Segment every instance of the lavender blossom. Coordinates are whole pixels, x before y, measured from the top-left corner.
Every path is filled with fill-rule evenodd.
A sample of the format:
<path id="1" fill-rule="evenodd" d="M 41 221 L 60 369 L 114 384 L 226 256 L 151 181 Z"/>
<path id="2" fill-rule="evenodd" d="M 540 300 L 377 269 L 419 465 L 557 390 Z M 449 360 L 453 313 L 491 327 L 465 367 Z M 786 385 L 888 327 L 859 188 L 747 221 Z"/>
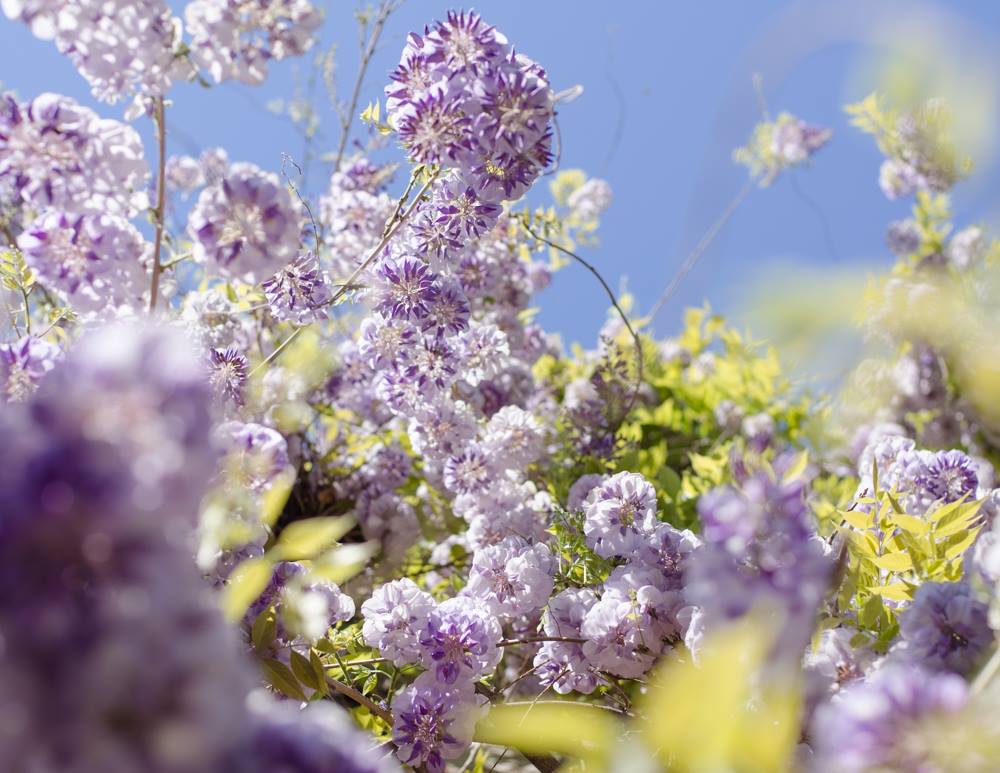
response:
<path id="1" fill-rule="evenodd" d="M 143 154 L 142 140 L 134 129 L 117 121 L 99 118 L 96 113 L 61 95 L 44 93 L 22 106 L 9 94 L 0 99 L 0 178 L 13 179 L 22 202 L 37 209 L 48 207 L 66 212 L 99 214 L 132 217 L 150 204 L 144 189 L 149 173 Z"/>
<path id="2" fill-rule="evenodd" d="M 325 306 L 332 297 L 331 284 L 319 265 L 319 261 L 311 252 L 307 252 L 296 260 L 262 283 L 262 288 L 266 296 L 269 308 L 276 319 L 302 325 L 327 317 Z"/>
<path id="3" fill-rule="evenodd" d="M 585 516 L 584 531 L 588 546 L 601 557 L 628 556 L 638 549 L 646 533 L 653 529 L 657 521 L 656 513 L 657 507 L 655 490 L 640 474 L 622 472 L 613 476 L 590 492 L 583 506 Z"/>
<path id="4" fill-rule="evenodd" d="M 61 350 L 57 345 L 33 336 L 25 336 L 9 344 L 0 344 L 0 402 L 23 402 L 34 392 L 42 378 L 54 367 L 61 355 Z"/>
<path id="5" fill-rule="evenodd" d="M 944 670 L 966 675 L 980 662 L 994 640 L 993 633 L 988 624 L 988 605 L 979 598 L 968 584 L 963 582 L 946 583 L 926 582 L 916 590 L 912 603 L 899 613 L 900 639 L 891 651 L 892 656 L 904 658 L 930 670 Z"/>
<path id="6" fill-rule="evenodd" d="M 375 750 L 372 738 L 358 728 L 348 713 L 328 701 L 312 702 L 302 709 L 287 701 L 277 701 L 261 689 L 248 696 L 247 705 L 253 722 L 251 738 L 229 762 L 229 769 L 257 773 L 280 771 L 284 773 L 392 773 L 399 768 Z"/>
<path id="7" fill-rule="evenodd" d="M 856 683 L 842 692 L 839 698 L 820 707 L 813 721 L 810 735 L 816 754 L 816 771 L 843 771 L 848 773 L 878 770 L 921 771 L 937 770 L 927 766 L 927 748 L 924 743 L 914 743 L 937 718 L 957 713 L 966 705 L 968 689 L 962 678 L 952 674 L 937 674 L 916 668 L 888 666 L 877 671 L 867 680 Z"/>
<path id="8" fill-rule="evenodd" d="M 276 175 L 264 172 L 252 164 L 238 163 L 230 167 L 224 179 L 203 191 L 189 216 L 188 231 L 194 243 L 193 250 L 196 261 L 207 263 L 221 275 L 252 283 L 261 281 L 292 262 L 299 249 L 300 213 L 290 193 L 280 182 Z"/>
<path id="9" fill-rule="evenodd" d="M 585 655 L 581 643 L 561 641 L 549 641 L 543 643 L 534 659 L 534 665 L 539 671 L 539 676 L 543 684 L 550 685 L 558 694 L 567 694 L 574 691 L 587 694 L 592 692 L 598 684 L 599 676 Z M 597 595 L 590 589 L 567 588 L 549 600 L 543 626 L 545 636 L 564 639 L 581 638 L 581 627 L 586 616 L 598 601 Z"/>
<path id="10" fill-rule="evenodd" d="M 544 607 L 553 590 L 554 557 L 544 544 L 529 545 L 521 538 L 509 537 L 497 544 L 477 550 L 474 555 L 467 584 L 462 593 L 480 600 L 488 610 L 502 620 L 509 620 L 529 614 Z"/>
<path id="11" fill-rule="evenodd" d="M 212 348 L 209 354 L 209 380 L 221 399 L 231 401 L 236 407 L 242 407 L 244 403 L 243 389 L 248 377 L 248 363 L 246 358 L 234 345 L 224 349 Z"/>
<path id="12" fill-rule="evenodd" d="M 191 37 L 192 56 L 197 64 L 207 70 L 216 83 L 235 78 L 248 85 L 258 85 L 266 79 L 268 62 L 305 54 L 314 45 L 314 34 L 323 19 L 320 13 L 308 0 L 272 0 L 262 3 L 251 0 L 192 0 L 185 9 L 185 22 Z"/>
<path id="13" fill-rule="evenodd" d="M 227 482 L 257 495 L 266 491 L 289 466 L 287 444 L 283 436 L 271 428 L 257 424 L 232 421 L 220 425 L 215 431 L 226 452 L 222 465 Z"/>
<path id="14" fill-rule="evenodd" d="M 361 611 L 364 622 L 362 631 L 366 644 L 379 650 L 383 656 L 399 666 L 417 662 L 421 655 L 420 633 L 426 628 L 435 605 L 433 598 L 422 590 L 410 579 L 404 578 L 387 583 L 376 588 L 369 599 L 362 604 Z"/>
<path id="15" fill-rule="evenodd" d="M 479 600 L 466 596 L 448 599 L 431 612 L 428 621 L 420 634 L 421 663 L 432 672 L 436 681 L 446 685 L 454 685 L 459 679 L 474 680 L 486 675 L 495 668 L 500 659 L 502 652 L 497 645 L 501 638 L 501 629 L 497 620 Z"/>
<path id="16" fill-rule="evenodd" d="M 469 683 L 449 687 L 433 680 L 428 673 L 421 676 L 411 685 L 399 692 L 392 702 L 393 728 L 393 740 L 397 748 L 397 756 L 401 762 L 414 768 L 422 767 L 430 773 L 443 773 L 446 761 L 463 755 L 471 742 L 475 724 L 486 699 L 476 695 Z"/>

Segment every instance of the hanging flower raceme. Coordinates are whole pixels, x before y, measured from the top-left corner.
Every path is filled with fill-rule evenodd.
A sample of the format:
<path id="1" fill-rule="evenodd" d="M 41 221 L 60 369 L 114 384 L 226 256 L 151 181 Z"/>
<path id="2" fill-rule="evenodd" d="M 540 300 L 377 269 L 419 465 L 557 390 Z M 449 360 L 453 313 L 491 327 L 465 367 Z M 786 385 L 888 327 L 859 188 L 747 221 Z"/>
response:
<path id="1" fill-rule="evenodd" d="M 8 94 L 0 102 L 0 177 L 12 180 L 19 196 L 25 205 L 37 210 L 48 207 L 65 212 L 115 215 L 129 218 L 149 205 L 144 188 L 149 174 L 139 134 L 129 126 L 113 120 L 100 118 L 92 111 L 61 95 L 46 93 L 23 105 Z"/>
<path id="2" fill-rule="evenodd" d="M 264 172 L 252 164 L 238 163 L 229 168 L 224 179 L 203 191 L 189 217 L 188 231 L 194 243 L 195 260 L 208 264 L 209 269 L 225 277 L 239 279 L 253 284 L 262 281 L 292 263 L 299 251 L 301 218 L 299 209 L 289 192 L 274 174 Z"/>

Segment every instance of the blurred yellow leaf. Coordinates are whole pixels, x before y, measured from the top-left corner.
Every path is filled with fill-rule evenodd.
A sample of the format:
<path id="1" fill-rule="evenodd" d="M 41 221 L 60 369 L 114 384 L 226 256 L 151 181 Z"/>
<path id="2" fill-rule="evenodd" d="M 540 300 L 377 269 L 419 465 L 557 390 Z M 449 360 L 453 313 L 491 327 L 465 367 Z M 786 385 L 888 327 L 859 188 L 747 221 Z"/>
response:
<path id="1" fill-rule="evenodd" d="M 273 565 L 270 559 L 266 557 L 258 557 L 245 560 L 234 569 L 222 594 L 222 601 L 223 613 L 227 619 L 234 622 L 240 620 L 248 608 L 260 595 L 266 587 L 272 577 Z"/>

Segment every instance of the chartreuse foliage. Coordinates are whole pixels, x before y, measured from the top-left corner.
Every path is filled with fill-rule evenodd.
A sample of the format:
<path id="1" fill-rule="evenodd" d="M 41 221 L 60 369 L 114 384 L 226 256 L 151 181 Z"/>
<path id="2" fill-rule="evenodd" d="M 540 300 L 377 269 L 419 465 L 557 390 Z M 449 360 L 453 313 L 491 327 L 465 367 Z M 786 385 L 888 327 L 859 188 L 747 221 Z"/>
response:
<path id="1" fill-rule="evenodd" d="M 589 773 L 616 770 L 628 758 L 648 760 L 651 755 L 665 769 L 682 772 L 726 770 L 742 773 L 780 772 L 789 769 L 799 730 L 800 690 L 794 679 L 776 678 L 761 688 L 756 680 L 773 640 L 773 632 L 752 616 L 714 634 L 706 641 L 696 663 L 686 651 L 666 660 L 651 677 L 633 716 L 625 717 L 598 706 L 568 701 L 541 701 L 495 706 L 477 728 L 477 741 L 513 747 L 531 753 L 556 752 L 576 760 L 566 770 L 585 770 Z"/>

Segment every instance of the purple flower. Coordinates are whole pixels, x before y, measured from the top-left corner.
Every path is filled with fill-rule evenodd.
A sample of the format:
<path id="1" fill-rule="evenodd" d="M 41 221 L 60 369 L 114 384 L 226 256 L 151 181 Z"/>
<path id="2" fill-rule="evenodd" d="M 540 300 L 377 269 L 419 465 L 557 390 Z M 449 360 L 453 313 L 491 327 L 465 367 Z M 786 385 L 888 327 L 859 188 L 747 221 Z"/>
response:
<path id="1" fill-rule="evenodd" d="M 477 444 L 470 444 L 459 453 L 448 458 L 443 471 L 443 480 L 446 488 L 457 494 L 471 494 L 482 493 L 491 485 L 497 474 L 496 466 L 490 456 Z"/>
<path id="2" fill-rule="evenodd" d="M 358 354 L 375 370 L 404 370 L 420 340 L 418 329 L 406 322 L 387 321 L 371 317 L 364 320 L 361 325 L 358 346 Z"/>
<path id="3" fill-rule="evenodd" d="M 219 396 L 224 400 L 230 400 L 235 406 L 240 407 L 244 404 L 243 390 L 248 374 L 248 363 L 246 358 L 234 345 L 224 349 L 214 348 L 209 351 L 209 380 Z"/>
<path id="4" fill-rule="evenodd" d="M 634 560 L 645 566 L 659 570 L 662 574 L 662 582 L 657 585 L 665 590 L 680 590 L 683 585 L 683 574 L 690 556 L 701 544 L 701 540 L 689 530 L 679 530 L 666 523 L 659 523 L 649 532 L 645 534 Z"/>
<path id="5" fill-rule="evenodd" d="M 573 691 L 588 694 L 594 690 L 599 680 L 599 676 L 584 654 L 582 644 L 562 641 L 544 642 L 536 655 L 533 664 L 538 670 L 543 684 L 550 685 L 558 694 L 567 694 Z M 581 638 L 581 627 L 586 616 L 598 601 L 597 595 L 589 588 L 567 588 L 550 599 L 543 625 L 545 636 L 563 638 Z"/>
<path id="6" fill-rule="evenodd" d="M 588 546 L 601 557 L 630 556 L 638 549 L 646 533 L 652 530 L 657 521 L 656 491 L 640 474 L 622 472 L 613 476 L 591 491 L 583 505 L 585 518 L 584 531 Z"/>
<path id="7" fill-rule="evenodd" d="M 965 454 L 958 450 L 936 452 L 924 461 L 922 470 L 915 478 L 916 485 L 923 489 L 930 498 L 945 504 L 957 501 L 965 497 L 974 498 L 978 487 L 978 476 L 974 462 Z"/>
<path id="8" fill-rule="evenodd" d="M 789 115 L 780 117 L 776 122 L 772 140 L 772 151 L 782 164 L 789 165 L 801 163 L 814 154 L 828 142 L 832 134 L 832 130 L 822 127 L 808 124 L 804 121 Z"/>
<path id="9" fill-rule="evenodd" d="M 596 668 L 627 678 L 639 678 L 650 669 L 661 648 L 659 638 L 650 631 L 645 630 L 639 619 L 633 600 L 616 593 L 605 593 L 587 612 L 581 626 L 581 636 L 587 640 L 582 646 L 583 656 Z"/>
<path id="10" fill-rule="evenodd" d="M 494 377 L 508 367 L 510 360 L 510 345 L 507 335 L 494 324 L 476 324 L 461 335 L 461 350 L 463 358 L 463 380 L 473 386 Z"/>
<path id="11" fill-rule="evenodd" d="M 381 541 L 383 558 L 389 563 L 399 560 L 418 541 L 421 535 L 420 523 L 412 506 L 395 493 L 390 492 L 380 493 L 379 487 L 372 487 L 357 499 L 356 513 L 363 537 L 368 540 Z"/>
<path id="12" fill-rule="evenodd" d="M 510 468 L 522 468 L 534 462 L 542 452 L 544 429 L 532 414 L 517 406 L 509 405 L 500 409 L 492 415 L 485 429 L 483 444 L 484 449 L 493 456 L 500 465 Z"/>
<path id="13" fill-rule="evenodd" d="M 968 690 L 963 678 L 950 674 L 937 674 L 910 667 L 886 666 L 864 681 L 856 683 L 842 692 L 838 698 L 820 707 L 813 721 L 810 734 L 818 762 L 817 769 L 862 773 L 875 770 L 928 771 L 939 769 L 928 764 L 926 743 L 914 743 L 938 717 L 954 714 L 966 705 Z"/>
<path id="14" fill-rule="evenodd" d="M 917 189 L 925 186 L 925 182 L 915 168 L 904 162 L 894 159 L 888 159 L 881 164 L 879 175 L 879 185 L 883 193 L 888 199 L 893 200 L 909 195 Z"/>
<path id="15" fill-rule="evenodd" d="M 465 596 L 448 599 L 431 612 L 428 621 L 420 635 L 421 663 L 433 673 L 438 682 L 451 686 L 461 679 L 475 680 L 488 674 L 496 667 L 502 653 L 497 645 L 501 638 L 501 628 L 496 618 L 480 600 Z"/>
<path id="16" fill-rule="evenodd" d="M 400 692 L 392 701 L 393 737 L 399 760 L 412 768 L 424 768 L 430 773 L 444 773 L 446 760 L 454 759 L 464 754 L 472 739 L 473 731 L 485 699 L 476 695 L 470 683 L 449 687 L 434 681 L 429 673 L 421 676 L 411 685 Z"/>
<path id="17" fill-rule="evenodd" d="M 385 759 L 374 747 L 374 738 L 360 730 L 347 712 L 328 701 L 312 702 L 302 710 L 290 701 L 278 701 L 262 690 L 251 693 L 247 702 L 252 720 L 251 739 L 230 762 L 226 769 L 248 773 L 371 773 L 392 773 L 399 769 L 390 759 Z"/>
<path id="18" fill-rule="evenodd" d="M 432 205 L 436 214 L 435 222 L 444 228 L 445 238 L 452 242 L 462 243 L 470 239 L 478 238 L 495 226 L 503 209 L 497 202 L 482 200 L 474 188 L 460 177 L 456 176 L 451 178 L 437 188 Z"/>
<path id="19" fill-rule="evenodd" d="M 825 544 L 816 534 L 805 502 L 804 485 L 801 481 L 777 482 L 768 473 L 760 472 L 746 479 L 739 488 L 723 487 L 702 496 L 699 506 L 705 544 L 696 549 L 685 561 L 684 592 L 687 602 L 702 609 L 704 624 L 709 631 L 756 608 L 761 614 L 770 615 L 777 634 L 774 655 L 799 659 L 813 632 L 818 608 L 825 595 L 832 573 L 832 559 Z"/>
<path id="20" fill-rule="evenodd" d="M 442 64 L 452 73 L 469 72 L 474 73 L 483 71 L 504 54 L 506 40 L 493 27 L 486 24 L 476 12 L 448 11 L 445 22 L 437 22 L 433 30 L 426 38 L 427 57 L 429 61 Z"/>
<path id="21" fill-rule="evenodd" d="M 281 620 L 286 630 L 292 635 L 312 644 L 326 635 L 333 624 L 350 620 L 355 615 L 355 604 L 352 598 L 344 593 L 335 583 L 302 573 L 285 585 L 281 592 L 280 603 Z"/>
<path id="22" fill-rule="evenodd" d="M 803 660 L 803 667 L 806 679 L 806 690 L 807 700 L 815 705 L 849 687 L 865 676 L 875 663 L 876 656 L 873 650 L 863 644 L 855 644 L 851 641 L 860 635 L 858 631 L 844 627 L 823 630 L 820 634 L 817 647 L 808 649 Z"/>
<path id="23" fill-rule="evenodd" d="M 18 244 L 28 264 L 48 287 L 57 291 L 75 308 L 81 311 L 97 311 L 110 306 L 137 302 L 146 286 L 146 271 L 142 262 L 147 245 L 138 230 L 124 219 L 109 215 L 71 215 L 61 212 L 49 211 L 35 220 L 18 238 Z"/>
<path id="24" fill-rule="evenodd" d="M 965 582 L 942 583 L 926 582 L 916 590 L 912 603 L 899 613 L 900 639 L 891 652 L 930 670 L 945 670 L 966 674 L 978 664 L 993 642 L 993 633 L 988 624 L 988 607 Z"/>
<path id="25" fill-rule="evenodd" d="M 23 412 L 15 412 L 10 404 L 3 411 L 20 423 L 20 451 L 1 465 L 0 486 L 6 493 L 5 515 L 27 516 L 42 525 L 50 518 L 71 518 L 83 512 L 112 520 L 123 518 L 148 525 L 150 517 L 159 529 L 165 526 L 155 514 L 168 505 L 193 525 L 199 501 L 215 464 L 211 441 L 210 391 L 197 357 L 177 330 L 116 325 L 86 333 L 42 381 Z"/>
<path id="26" fill-rule="evenodd" d="M 404 374 L 406 378 L 414 383 L 425 400 L 432 400 L 444 392 L 455 382 L 460 361 L 453 347 L 441 335 L 424 335 L 422 341 L 412 349 L 410 360 L 405 364 Z"/>
<path id="27" fill-rule="evenodd" d="M 380 284 L 373 290 L 374 298 L 373 305 L 375 310 L 386 319 L 402 321 L 425 319 L 438 295 L 437 275 L 433 273 L 427 265 L 415 258 L 407 256 L 398 261 L 388 258 L 381 261 L 376 272 Z"/>
<path id="28" fill-rule="evenodd" d="M 401 141 L 413 163 L 453 165 L 464 150 L 469 150 L 472 144 L 471 133 L 471 120 L 465 112 L 460 99 L 449 95 L 444 89 L 434 87 L 426 95 L 416 98 L 411 104 L 411 109 L 401 116 L 396 127 Z"/>
<path id="29" fill-rule="evenodd" d="M 554 558 L 548 548 L 543 544 L 530 545 L 519 537 L 508 537 L 499 543 L 476 550 L 469 573 L 468 583 L 461 593 L 479 599 L 491 613 L 504 620 L 509 620 L 529 614 L 544 607 L 553 589 Z"/>
<path id="30" fill-rule="evenodd" d="M 501 147 L 508 147 L 517 152 L 533 147 L 546 133 L 552 115 L 551 92 L 547 83 L 536 75 L 509 64 L 497 72 L 495 77 L 484 81 L 484 91 L 481 102 L 481 111 L 476 120 L 476 131 Z"/>
<path id="31" fill-rule="evenodd" d="M 268 62 L 305 54 L 314 44 L 314 34 L 323 19 L 321 14 L 308 0 L 270 0 L 266 3 L 225 0 L 192 0 L 185 9 L 186 26 L 191 38 L 192 57 L 198 65 L 206 68 L 216 83 L 235 78 L 248 85 L 258 85 L 266 79 Z"/>
<path id="32" fill-rule="evenodd" d="M 466 297 L 459 284 L 453 280 L 441 280 L 437 286 L 437 292 L 430 305 L 427 315 L 422 321 L 422 327 L 426 332 L 446 336 L 454 335 L 467 330 L 469 326 L 470 308 Z"/>
<path id="33" fill-rule="evenodd" d="M 283 436 L 271 428 L 257 424 L 232 421 L 220 425 L 215 431 L 226 451 L 226 455 L 222 465 L 227 481 L 255 494 L 263 494 L 289 466 L 287 444 Z"/>
<path id="34" fill-rule="evenodd" d="M 128 125 L 112 120 L 99 118 L 96 113 L 61 95 L 46 93 L 21 106 L 10 94 L 0 98 L 0 178 L 12 179 L 23 203 L 38 209 L 48 207 L 67 212 L 100 214 L 130 217 L 148 206 L 148 198 L 143 189 L 150 172 L 143 156 L 143 145 L 138 133 Z"/>
<path id="35" fill-rule="evenodd" d="M 920 249 L 923 239 L 918 225 L 912 218 L 900 221 L 895 221 L 889 224 L 886 239 L 887 244 L 891 252 L 896 255 L 902 257 L 913 254 Z"/>
<path id="36" fill-rule="evenodd" d="M 223 276 L 256 283 L 272 275 L 293 261 L 299 249 L 300 213 L 291 195 L 276 175 L 264 172 L 252 164 L 238 163 L 230 167 L 224 180 L 203 190 L 189 217 L 188 231 L 194 243 L 193 248 L 196 261 L 208 263 Z"/>
<path id="37" fill-rule="evenodd" d="M 183 58 L 175 56 L 175 49 L 181 43 L 181 21 L 172 16 L 168 4 L 162 0 L 82 0 L 69 4 L 60 3 L 50 22 L 50 29 L 60 52 L 67 55 L 77 69 L 89 82 L 95 97 L 105 102 L 114 103 L 132 92 L 146 99 L 165 94 L 175 77 L 187 77 L 190 69 Z M 7 15 L 17 19 L 19 2 L 3 5 Z M 132 116 L 140 114 L 142 109 L 130 111 Z M 40 37 L 36 18 L 35 31 Z"/>
<path id="38" fill-rule="evenodd" d="M 420 589 L 412 580 L 404 578 L 387 583 L 375 589 L 371 597 L 361 605 L 361 614 L 364 619 L 363 634 L 366 644 L 379 650 L 383 656 L 399 666 L 419 661 L 421 656 L 420 634 L 427 626 L 430 616 L 436 605 L 432 597 Z"/>
<path id="39" fill-rule="evenodd" d="M 31 336 L 25 336 L 9 344 L 0 344 L 0 401 L 23 402 L 34 392 L 43 376 L 52 370 L 62 353 L 58 346 L 42 339 Z"/>
<path id="40" fill-rule="evenodd" d="M 320 267 L 318 260 L 311 252 L 307 252 L 296 260 L 262 283 L 262 288 L 265 294 L 271 312 L 279 321 L 290 321 L 302 326 L 318 319 L 326 319 L 327 315 L 324 305 L 332 298 L 330 282 Z"/>

